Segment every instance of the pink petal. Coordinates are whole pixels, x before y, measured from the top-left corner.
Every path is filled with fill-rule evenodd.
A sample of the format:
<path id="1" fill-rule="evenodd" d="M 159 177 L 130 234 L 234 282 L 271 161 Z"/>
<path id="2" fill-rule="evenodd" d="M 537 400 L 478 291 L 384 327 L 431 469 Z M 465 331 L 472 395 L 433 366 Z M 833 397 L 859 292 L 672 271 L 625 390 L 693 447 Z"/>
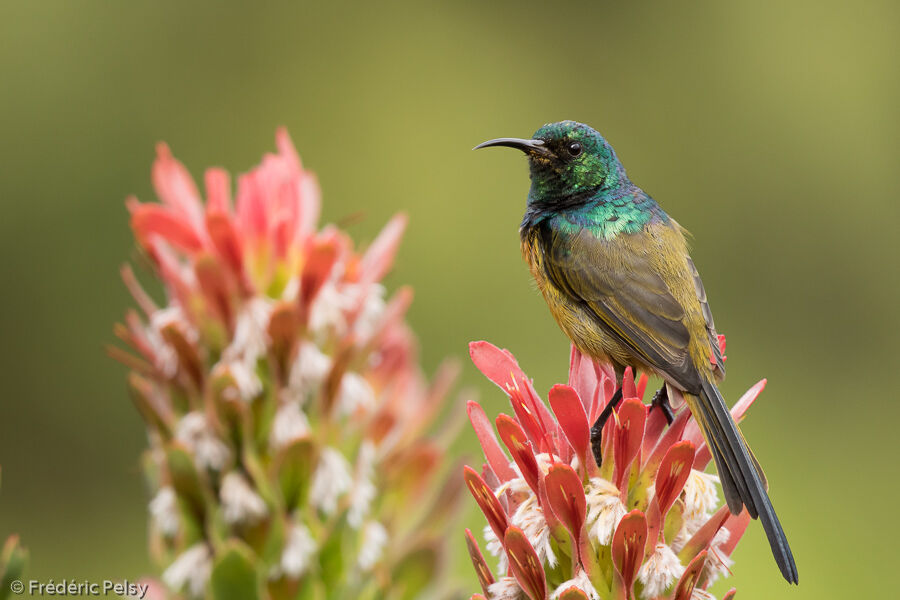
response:
<path id="1" fill-rule="evenodd" d="M 496 581 L 484 558 L 479 546 L 468 527 L 465 531 L 466 542 L 469 554 L 475 570 L 478 579 L 484 593 L 488 594 L 488 586 Z"/>
<path id="2" fill-rule="evenodd" d="M 476 401 L 468 401 L 467 406 L 467 413 L 470 421 L 484 452 L 489 467 L 501 482 L 508 481 L 516 477 L 514 470 L 509 466 L 509 460 L 498 443 L 493 428 L 482 407 Z"/>
<path id="3" fill-rule="evenodd" d="M 217 254 L 230 268 L 232 272 L 239 280 L 243 280 L 244 273 L 243 262 L 243 253 L 241 240 L 235 227 L 231 216 L 225 212 L 216 210 L 206 213 L 206 229 L 213 246 Z"/>
<path id="4" fill-rule="evenodd" d="M 310 240 L 300 278 L 300 291 L 298 299 L 302 310 L 306 316 L 322 287 L 328 280 L 342 252 L 336 236 L 322 236 Z"/>
<path id="5" fill-rule="evenodd" d="M 194 265 L 194 269 L 199 287 L 208 305 L 227 330 L 231 330 L 233 314 L 231 286 L 221 263 L 208 254 L 198 257 Z"/>
<path id="6" fill-rule="evenodd" d="M 707 551 L 702 551 L 690 562 L 678 582 L 674 592 L 671 598 L 673 600 L 690 600 L 693 594 L 693 591 L 701 575 L 707 559 Z"/>
<path id="7" fill-rule="evenodd" d="M 216 168 L 209 168 L 205 173 L 205 182 L 207 201 L 206 207 L 207 213 L 214 212 L 219 212 L 230 213 L 231 209 L 231 186 L 230 175 L 224 169 Z"/>
<path id="8" fill-rule="evenodd" d="M 518 423 L 508 415 L 500 414 L 496 420 L 496 427 L 501 439 L 509 450 L 523 477 L 536 495 L 540 495 L 540 489 L 539 485 L 540 471 L 534 454 L 533 447 L 529 444 L 526 434 Z"/>
<path id="9" fill-rule="evenodd" d="M 736 588 L 732 588 L 723 596 L 722 600 L 732 600 L 735 598 L 736 594 Z"/>
<path id="10" fill-rule="evenodd" d="M 361 283 L 373 283 L 381 280 L 391 267 L 408 221 L 408 217 L 402 213 L 393 217 L 385 226 L 363 255 L 361 263 Z"/>
<path id="11" fill-rule="evenodd" d="M 579 397 L 584 403 L 585 412 L 589 414 L 591 407 L 591 402 L 597 392 L 600 385 L 599 376 L 599 371 L 595 366 L 594 360 L 580 353 L 573 344 L 571 347 L 568 385 L 576 390 Z"/>
<path id="12" fill-rule="evenodd" d="M 646 373 L 641 373 L 640 377 L 636 384 L 636 389 L 637 397 L 643 400 L 647 385 L 648 385 L 649 379 Z"/>
<path id="13" fill-rule="evenodd" d="M 633 510 L 622 518 L 613 536 L 611 551 L 613 562 L 625 591 L 626 598 L 630 600 L 633 596 L 633 587 L 636 576 L 644 558 L 647 539 L 647 522 L 644 514 L 638 510 Z"/>
<path id="14" fill-rule="evenodd" d="M 531 600 L 546 600 L 547 594 L 545 575 L 543 568 L 534 549 L 521 529 L 511 525 L 507 530 L 504 539 L 504 546 L 508 555 L 510 569 L 521 587 Z"/>
<path id="15" fill-rule="evenodd" d="M 485 596 L 481 594 L 477 593 L 476 593 L 471 596 L 469 600 L 486 600 Z"/>
<path id="16" fill-rule="evenodd" d="M 157 148 L 157 158 L 152 167 L 152 182 L 158 196 L 163 203 L 185 218 L 192 226 L 197 227 L 202 221 L 202 204 L 199 193 L 193 180 L 186 168 L 177 160 L 173 157 L 166 143 L 158 143 Z"/>
<path id="17" fill-rule="evenodd" d="M 556 385 L 549 391 L 549 402 L 555 416 L 568 441 L 582 465 L 589 464 L 595 464 L 590 453 L 590 430 L 584 406 L 576 391 L 572 387 L 565 385 Z"/>
<path id="18" fill-rule="evenodd" d="M 580 548 L 580 541 L 586 513 L 586 499 L 582 481 L 578 474 L 570 466 L 562 464 L 556 464 L 551 466 L 549 471 L 543 480 L 549 505 L 552 511 L 569 532 L 573 540 L 575 548 Z"/>
<path id="19" fill-rule="evenodd" d="M 467 486 L 481 509 L 498 540 L 503 540 L 508 525 L 507 516 L 494 493 L 477 472 L 465 465 L 463 475 Z"/>
<path id="20" fill-rule="evenodd" d="M 632 462 L 639 453 L 643 439 L 647 410 L 646 406 L 638 399 L 633 397 L 622 402 L 617 412 L 617 418 L 614 425 L 614 459 L 615 463 L 614 476 L 614 485 L 624 492 L 623 482 Z"/>

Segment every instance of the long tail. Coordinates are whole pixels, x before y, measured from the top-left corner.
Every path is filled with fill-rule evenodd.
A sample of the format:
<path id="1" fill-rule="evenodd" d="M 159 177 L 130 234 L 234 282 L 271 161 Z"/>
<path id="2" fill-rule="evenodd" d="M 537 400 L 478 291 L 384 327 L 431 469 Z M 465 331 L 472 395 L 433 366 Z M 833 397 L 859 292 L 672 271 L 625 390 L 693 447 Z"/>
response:
<path id="1" fill-rule="evenodd" d="M 739 514 L 745 506 L 751 517 L 760 519 L 770 544 L 773 555 L 785 579 L 791 583 L 798 584 L 798 571 L 789 544 L 766 491 L 767 486 L 762 471 L 734 421 L 717 387 L 712 382 L 704 382 L 700 396 L 684 394 L 686 401 L 704 436 L 715 462 L 729 509 L 734 514 Z"/>

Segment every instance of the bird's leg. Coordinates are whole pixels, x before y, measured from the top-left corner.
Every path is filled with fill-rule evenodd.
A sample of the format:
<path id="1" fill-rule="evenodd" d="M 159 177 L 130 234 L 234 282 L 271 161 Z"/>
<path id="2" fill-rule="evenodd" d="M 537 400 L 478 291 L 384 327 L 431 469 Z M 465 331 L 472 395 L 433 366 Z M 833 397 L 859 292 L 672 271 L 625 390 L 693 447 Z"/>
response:
<path id="1" fill-rule="evenodd" d="M 674 414 L 669 401 L 666 383 L 654 394 L 651 403 L 650 412 L 655 408 L 661 409 L 669 426 L 674 422 Z"/>
<path id="2" fill-rule="evenodd" d="M 622 399 L 622 388 L 619 387 L 604 408 L 591 428 L 590 435 L 592 452 L 598 467 L 600 467 L 602 462 L 602 431 L 605 424 L 612 414 L 612 412 Z"/>

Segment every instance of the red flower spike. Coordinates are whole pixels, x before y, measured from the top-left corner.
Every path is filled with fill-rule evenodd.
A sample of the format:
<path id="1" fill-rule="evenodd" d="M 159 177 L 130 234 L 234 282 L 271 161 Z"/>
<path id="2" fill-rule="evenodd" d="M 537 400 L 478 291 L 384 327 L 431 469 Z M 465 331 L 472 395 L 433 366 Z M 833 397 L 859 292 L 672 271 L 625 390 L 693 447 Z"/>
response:
<path id="1" fill-rule="evenodd" d="M 479 582 L 485 594 L 489 594 L 488 586 L 495 582 L 494 577 L 484 558 L 480 548 L 468 527 L 465 531 L 466 542 L 469 554 L 476 572 Z"/>
<path id="2" fill-rule="evenodd" d="M 649 379 L 646 373 L 641 373 L 640 377 L 636 383 L 636 387 L 637 397 L 643 400 L 648 383 Z"/>
<path id="3" fill-rule="evenodd" d="M 529 439 L 533 445 L 541 451 L 550 452 L 549 443 L 546 437 L 546 433 L 535 412 L 531 409 L 529 400 L 518 381 L 514 380 L 506 390 L 508 395 L 517 420 L 527 434 Z"/>
<path id="4" fill-rule="evenodd" d="M 572 587 L 567 588 L 557 595 L 557 600 L 589 600 L 587 595 L 580 589 L 574 586 L 570 586 Z"/>
<path id="5" fill-rule="evenodd" d="M 650 530 L 650 539 L 656 541 L 661 534 L 665 519 L 672 505 L 681 493 L 690 473 L 694 458 L 694 447 L 690 441 L 682 441 L 670 448 L 663 459 L 657 472 L 655 483 L 655 493 L 648 512 L 648 518 Z"/>
<path id="6" fill-rule="evenodd" d="M 622 518 L 613 536 L 611 552 L 614 565 L 623 585 L 626 599 L 630 600 L 634 597 L 633 592 L 633 587 L 636 576 L 644 558 L 647 539 L 647 523 L 645 515 L 640 510 L 633 510 Z"/>
<path id="7" fill-rule="evenodd" d="M 532 448 L 528 443 L 526 434 L 517 422 L 507 415 L 501 414 L 496 421 L 496 427 L 501 439 L 507 447 L 511 454 L 523 477 L 535 494 L 539 495 L 539 485 L 540 471 Z"/>
<path id="8" fill-rule="evenodd" d="M 586 500 L 584 488 L 581 478 L 569 465 L 555 464 L 551 468 L 543 480 L 549 506 L 554 514 L 570 533 L 574 543 L 574 547 L 580 549 L 580 544 L 586 513 Z"/>
<path id="9" fill-rule="evenodd" d="M 702 551 L 690 562 L 679 580 L 672 596 L 670 600 L 690 600 L 701 575 L 707 559 L 707 551 Z"/>
<path id="10" fill-rule="evenodd" d="M 467 486 L 484 514 L 494 533 L 499 540 L 503 540 L 508 523 L 506 513 L 495 495 L 479 474 L 469 467 L 465 466 L 463 475 Z"/>
<path id="11" fill-rule="evenodd" d="M 514 526 L 510 526 L 507 530 L 503 539 L 511 571 L 519 584 L 531 600 L 546 600 L 547 592 L 545 572 L 535 551 L 522 530 Z"/>
<path id="12" fill-rule="evenodd" d="M 514 470 L 510 467 L 509 460 L 497 441 L 493 428 L 482 407 L 476 401 L 468 401 L 467 406 L 467 413 L 470 421 L 484 452 L 490 469 L 501 482 L 506 482 L 516 477 Z"/>
<path id="13" fill-rule="evenodd" d="M 583 403 L 574 389 L 566 385 L 556 385 L 549 391 L 549 403 L 569 443 L 579 460 L 579 464 L 595 465 L 590 452 L 590 429 Z"/>
<path id="14" fill-rule="evenodd" d="M 623 480 L 632 462 L 639 453 L 644 434 L 644 427 L 646 419 L 647 408 L 638 398 L 632 398 L 622 402 L 617 412 L 617 418 L 614 428 L 614 457 L 615 465 L 613 483 L 624 493 Z"/>
<path id="15" fill-rule="evenodd" d="M 622 380 L 622 398 L 626 400 L 633 398 L 639 398 L 635 384 L 632 368 L 628 366 L 625 370 Z"/>
<path id="16" fill-rule="evenodd" d="M 732 600 L 735 598 L 736 594 L 736 589 L 732 588 L 723 596 L 722 600 Z"/>

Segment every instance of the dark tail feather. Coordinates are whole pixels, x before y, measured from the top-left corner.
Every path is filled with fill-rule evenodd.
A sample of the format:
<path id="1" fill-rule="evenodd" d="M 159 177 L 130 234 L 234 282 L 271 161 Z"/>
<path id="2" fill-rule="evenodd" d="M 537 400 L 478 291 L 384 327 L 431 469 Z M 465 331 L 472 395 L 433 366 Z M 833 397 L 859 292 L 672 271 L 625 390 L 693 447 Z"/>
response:
<path id="1" fill-rule="evenodd" d="M 765 478 L 759 465 L 747 446 L 741 433 L 734 422 L 720 393 L 712 382 L 704 382 L 700 396 L 684 395 L 690 408 L 701 429 L 715 462 L 729 509 L 732 513 L 738 514 L 744 506 L 752 518 L 759 518 L 767 535 L 774 557 L 785 579 L 791 583 L 798 583 L 797 568 L 789 544 L 766 491 Z"/>

